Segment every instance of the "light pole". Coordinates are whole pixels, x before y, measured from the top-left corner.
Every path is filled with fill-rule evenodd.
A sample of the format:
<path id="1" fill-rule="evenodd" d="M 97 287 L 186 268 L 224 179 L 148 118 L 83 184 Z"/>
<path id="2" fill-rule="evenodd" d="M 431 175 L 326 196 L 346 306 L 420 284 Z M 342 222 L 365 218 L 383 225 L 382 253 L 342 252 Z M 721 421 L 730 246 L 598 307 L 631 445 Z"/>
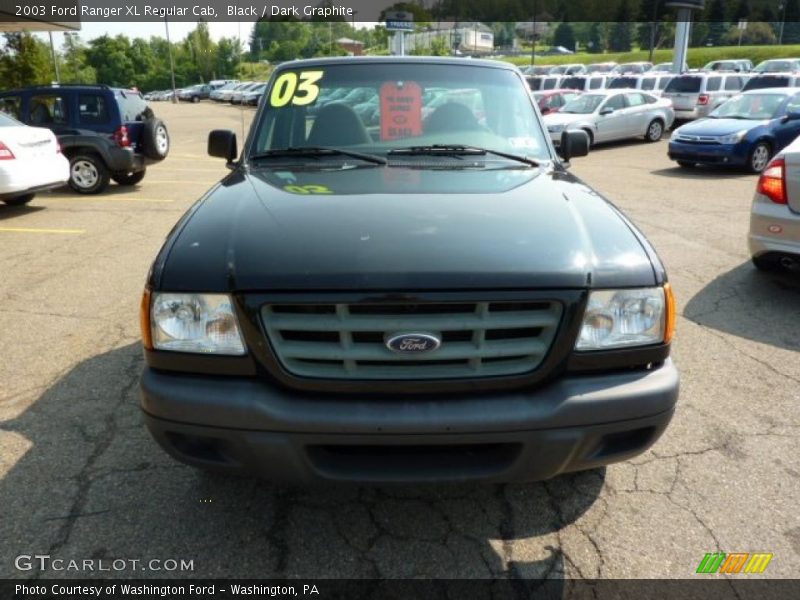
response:
<path id="1" fill-rule="evenodd" d="M 786 17 L 786 9 L 789 1 L 784 1 L 779 4 L 779 11 L 781 11 L 781 20 L 779 32 L 778 45 L 782 45 L 782 42 L 784 33 L 784 29 Z"/>
<path id="2" fill-rule="evenodd" d="M 75 32 L 64 32 L 65 42 L 71 55 L 75 50 L 75 39 L 79 35 Z M 81 83 L 78 81 L 79 73 L 77 61 L 73 62 L 74 72 L 74 77 L 75 83 Z"/>
<path id="3" fill-rule="evenodd" d="M 176 92 L 175 73 L 174 62 L 171 44 L 169 34 L 168 22 L 166 16 L 164 19 L 165 21 L 166 37 L 168 44 L 168 50 L 170 65 L 172 88 L 173 93 L 172 96 L 172 103 L 177 103 L 178 101 Z"/>
<path id="4" fill-rule="evenodd" d="M 653 14 L 653 18 L 651 22 L 651 30 L 649 56 L 648 61 L 652 63 L 653 61 L 654 48 L 655 46 L 657 22 L 658 18 L 658 13 L 659 3 L 654 1 Z"/>
<path id="5" fill-rule="evenodd" d="M 52 31 L 48 31 L 51 50 L 52 59 L 54 64 L 56 83 L 60 83 L 60 72 L 58 60 L 57 55 L 54 44 L 53 38 Z"/>

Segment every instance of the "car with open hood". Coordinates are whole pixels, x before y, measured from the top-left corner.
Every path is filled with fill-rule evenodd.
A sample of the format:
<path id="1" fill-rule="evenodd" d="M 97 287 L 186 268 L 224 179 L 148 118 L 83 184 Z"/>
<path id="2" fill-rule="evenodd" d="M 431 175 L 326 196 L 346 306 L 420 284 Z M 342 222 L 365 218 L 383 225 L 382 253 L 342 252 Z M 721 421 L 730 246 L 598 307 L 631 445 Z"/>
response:
<path id="1" fill-rule="evenodd" d="M 281 482 L 487 482 L 545 479 L 567 471 L 593 468 L 637 455 L 656 441 L 668 425 L 678 396 L 678 373 L 669 355 L 676 310 L 664 267 L 646 237 L 613 204 L 567 170 L 569 159 L 588 153 L 588 137 L 581 131 L 565 133 L 557 155 L 519 69 L 499 62 L 435 57 L 350 57 L 286 62 L 275 69 L 241 152 L 233 130 L 210 131 L 208 152 L 225 160 L 232 171 L 197 201 L 173 228 L 151 267 L 142 299 L 141 322 L 146 361 L 140 388 L 145 422 L 156 441 L 175 458 L 193 466 L 230 472 L 248 472 Z M 378 96 L 378 120 L 367 124 L 353 107 Z M 340 98 L 312 111 L 319 98 Z"/>

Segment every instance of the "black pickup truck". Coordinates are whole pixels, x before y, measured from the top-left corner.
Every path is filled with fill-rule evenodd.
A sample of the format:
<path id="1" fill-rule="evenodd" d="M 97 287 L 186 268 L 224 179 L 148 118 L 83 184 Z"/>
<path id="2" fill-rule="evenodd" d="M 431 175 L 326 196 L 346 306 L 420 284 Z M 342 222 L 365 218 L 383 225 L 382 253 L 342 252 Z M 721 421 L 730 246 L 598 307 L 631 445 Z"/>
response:
<path id="1" fill-rule="evenodd" d="M 240 155 L 234 132 L 219 129 L 209 134 L 209 154 L 226 159 L 232 171 L 185 214 L 169 235 L 148 276 L 140 313 L 147 366 L 141 380 L 141 401 L 147 427 L 161 446 L 178 460 L 203 468 L 254 473 L 281 482 L 386 482 L 535 480 L 624 460 L 644 451 L 659 438 L 673 416 L 680 378 L 669 356 L 676 308 L 663 265 L 642 233 L 611 203 L 567 171 L 569 159 L 588 153 L 588 139 L 583 132 L 566 132 L 557 156 L 521 72 L 500 62 L 443 58 L 387 57 L 306 60 L 284 63 L 274 73 Z"/>

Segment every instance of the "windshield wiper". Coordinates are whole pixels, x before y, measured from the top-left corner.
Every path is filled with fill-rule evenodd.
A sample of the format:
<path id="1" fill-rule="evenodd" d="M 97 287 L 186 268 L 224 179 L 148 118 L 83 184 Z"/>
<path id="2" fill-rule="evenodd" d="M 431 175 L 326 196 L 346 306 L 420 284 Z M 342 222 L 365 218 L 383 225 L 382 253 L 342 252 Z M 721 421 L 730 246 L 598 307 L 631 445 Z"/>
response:
<path id="1" fill-rule="evenodd" d="M 254 154 L 249 157 L 250 160 L 261 159 L 291 157 L 314 157 L 340 155 L 358 159 L 375 164 L 381 165 L 385 165 L 389 162 L 385 158 L 374 155 L 340 148 L 316 146 L 305 146 L 303 147 L 292 147 L 268 150 Z"/>
<path id="2" fill-rule="evenodd" d="M 489 154 L 505 158 L 537 167 L 540 166 L 538 162 L 532 159 L 519 155 L 474 146 L 455 144 L 435 144 L 424 146 L 412 146 L 390 150 L 387 154 L 397 156 L 404 155 L 408 156 L 415 155 L 469 155 L 480 156 Z"/>

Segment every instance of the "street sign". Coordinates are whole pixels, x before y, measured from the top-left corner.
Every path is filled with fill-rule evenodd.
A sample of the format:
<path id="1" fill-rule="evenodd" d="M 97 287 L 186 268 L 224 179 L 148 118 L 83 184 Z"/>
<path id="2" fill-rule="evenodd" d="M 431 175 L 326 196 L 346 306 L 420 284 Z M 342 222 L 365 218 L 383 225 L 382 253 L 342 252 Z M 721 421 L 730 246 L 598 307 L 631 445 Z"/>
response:
<path id="1" fill-rule="evenodd" d="M 386 25 L 386 29 L 390 31 L 413 31 L 414 29 L 413 13 L 401 11 L 388 11 L 385 13 Z"/>
<path id="2" fill-rule="evenodd" d="M 693 10 L 704 10 L 705 6 L 705 0 L 668 0 L 665 5 L 668 8 L 685 8 Z"/>
<path id="3" fill-rule="evenodd" d="M 386 27 L 387 31 L 414 31 L 414 26 L 413 22 L 399 21 L 392 21 L 386 20 Z"/>

